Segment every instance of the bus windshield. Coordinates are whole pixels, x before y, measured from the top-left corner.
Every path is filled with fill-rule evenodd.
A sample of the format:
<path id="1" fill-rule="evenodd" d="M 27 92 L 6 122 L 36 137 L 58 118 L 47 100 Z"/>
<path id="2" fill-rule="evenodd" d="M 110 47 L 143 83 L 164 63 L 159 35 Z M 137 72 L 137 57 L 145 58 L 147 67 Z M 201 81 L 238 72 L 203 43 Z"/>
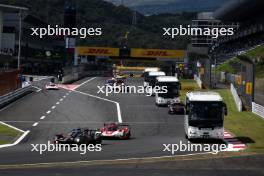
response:
<path id="1" fill-rule="evenodd" d="M 160 82 L 156 84 L 161 87 L 164 86 L 168 87 L 167 88 L 167 93 L 159 93 L 158 95 L 159 97 L 168 98 L 174 98 L 179 96 L 179 82 Z"/>
<path id="2" fill-rule="evenodd" d="M 189 114 L 190 120 L 222 120 L 223 116 L 222 117 L 223 111 L 223 106 L 222 102 L 191 102 L 189 105 Z"/>
<path id="3" fill-rule="evenodd" d="M 155 81 L 157 76 L 148 76 L 146 80 L 146 82 L 149 82 L 149 86 L 150 86 L 154 87 L 155 85 Z"/>

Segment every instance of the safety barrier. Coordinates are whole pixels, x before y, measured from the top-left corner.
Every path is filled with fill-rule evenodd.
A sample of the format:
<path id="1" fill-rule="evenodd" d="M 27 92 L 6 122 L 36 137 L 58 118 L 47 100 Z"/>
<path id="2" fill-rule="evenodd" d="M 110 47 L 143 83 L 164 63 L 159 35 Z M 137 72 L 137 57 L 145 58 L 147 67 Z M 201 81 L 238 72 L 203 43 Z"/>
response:
<path id="1" fill-rule="evenodd" d="M 194 79 L 197 83 L 200 89 L 201 88 L 202 90 L 202 82 L 200 78 L 196 75 L 194 75 Z"/>
<path id="2" fill-rule="evenodd" d="M 25 77 L 25 81 L 35 81 L 35 82 L 44 80 L 52 78 L 52 76 L 45 76 L 31 75 L 22 75 Z"/>
<path id="3" fill-rule="evenodd" d="M 253 113 L 258 115 L 262 117 L 263 119 L 264 117 L 264 106 L 262 106 L 254 102 L 252 102 L 252 111 Z"/>
<path id="4" fill-rule="evenodd" d="M 107 71 L 86 71 L 84 72 L 77 73 L 79 72 L 77 72 L 66 75 L 62 77 L 62 79 L 61 83 L 64 83 L 62 84 L 73 82 L 88 76 L 102 76 L 106 74 L 107 73 L 109 72 Z"/>
<path id="5" fill-rule="evenodd" d="M 28 86 L 27 86 L 23 88 L 21 88 L 7 94 L 0 96 L 0 108 L 1 108 L 15 100 L 20 97 L 26 94 L 27 93 L 32 91 L 32 86 L 30 85 Z"/>
<path id="6" fill-rule="evenodd" d="M 236 90 L 236 89 L 232 83 L 231 82 L 230 89 L 232 94 L 238 110 L 240 113 L 242 110 L 242 102 L 239 96 L 238 95 L 237 91 Z"/>

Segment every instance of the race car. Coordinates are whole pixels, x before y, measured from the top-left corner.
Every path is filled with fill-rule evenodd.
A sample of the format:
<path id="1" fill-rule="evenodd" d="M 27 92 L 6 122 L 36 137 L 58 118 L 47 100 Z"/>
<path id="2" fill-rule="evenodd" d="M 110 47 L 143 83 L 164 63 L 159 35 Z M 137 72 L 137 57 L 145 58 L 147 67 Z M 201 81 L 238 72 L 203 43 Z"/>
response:
<path id="1" fill-rule="evenodd" d="M 117 80 L 114 78 L 109 79 L 107 80 L 105 85 L 107 86 L 111 86 L 112 87 L 116 84 Z"/>
<path id="2" fill-rule="evenodd" d="M 106 123 L 105 122 L 104 127 L 101 128 L 101 136 L 104 138 L 110 138 L 125 139 L 129 139 L 131 136 L 131 130 L 129 125 L 118 123 Z"/>
<path id="3" fill-rule="evenodd" d="M 116 78 L 116 82 L 115 85 L 118 86 L 124 86 L 125 85 L 124 80 L 123 78 Z"/>
<path id="4" fill-rule="evenodd" d="M 51 82 L 44 87 L 48 90 L 58 90 L 59 88 L 55 83 Z"/>
<path id="5" fill-rule="evenodd" d="M 170 103 L 169 101 L 169 106 L 168 104 L 169 109 L 168 113 L 171 114 L 184 114 L 185 112 L 184 104 L 182 103 L 180 103 L 182 102 L 178 99 L 174 100 L 173 99 Z"/>
<path id="6" fill-rule="evenodd" d="M 120 78 L 110 78 L 112 79 L 108 79 L 105 85 L 106 86 L 114 89 L 121 88 L 125 85 L 124 83 L 124 79 Z"/>
<path id="7" fill-rule="evenodd" d="M 67 134 L 66 135 L 62 134 L 59 134 L 55 135 L 54 140 L 53 138 L 54 143 L 63 144 L 75 144 L 79 145 L 84 144 L 88 145 L 89 144 L 101 144 L 102 140 L 101 135 L 101 131 L 99 130 L 95 130 L 76 128 L 78 129 L 74 129 Z"/>

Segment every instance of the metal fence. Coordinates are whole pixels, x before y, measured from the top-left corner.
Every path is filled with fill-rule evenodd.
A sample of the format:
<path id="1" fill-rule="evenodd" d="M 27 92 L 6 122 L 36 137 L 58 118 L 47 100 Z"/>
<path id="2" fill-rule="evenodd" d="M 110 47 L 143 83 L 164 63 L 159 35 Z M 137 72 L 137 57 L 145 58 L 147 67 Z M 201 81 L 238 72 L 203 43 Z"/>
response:
<path id="1" fill-rule="evenodd" d="M 240 113 L 242 110 L 242 102 L 233 84 L 231 82 L 230 89 L 232 94 L 238 110 Z"/>
<path id="2" fill-rule="evenodd" d="M 18 89 L 7 94 L 0 96 L 0 108 L 1 108 L 13 101 L 27 93 L 32 91 L 32 88 L 30 84 L 29 86 L 27 86 L 23 88 Z"/>
<path id="3" fill-rule="evenodd" d="M 197 83 L 200 89 L 201 88 L 202 90 L 202 82 L 200 78 L 196 75 L 194 75 L 194 79 Z"/>
<path id="4" fill-rule="evenodd" d="M 252 112 L 262 117 L 263 119 L 264 117 L 264 106 L 262 106 L 254 102 L 252 104 Z"/>

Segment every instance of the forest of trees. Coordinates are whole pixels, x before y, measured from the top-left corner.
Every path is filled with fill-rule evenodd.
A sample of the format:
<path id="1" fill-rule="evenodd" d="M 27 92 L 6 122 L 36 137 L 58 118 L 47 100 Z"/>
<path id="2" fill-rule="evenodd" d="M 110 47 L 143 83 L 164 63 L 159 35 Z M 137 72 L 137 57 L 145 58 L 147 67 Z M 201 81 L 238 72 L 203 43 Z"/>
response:
<path id="1" fill-rule="evenodd" d="M 116 6 L 110 3 L 100 0 L 76 0 L 78 1 L 68 0 L 67 3 L 74 4 L 77 10 L 77 27 L 101 27 L 103 32 L 103 36 L 92 37 L 84 39 L 80 39 L 78 42 L 79 45 L 104 46 L 115 47 L 120 47 L 125 34 L 129 31 L 128 40 L 127 38 L 128 47 L 145 48 L 185 49 L 189 41 L 188 37 L 182 37 L 171 39 L 162 35 L 163 33 L 162 27 L 176 27 L 182 24 L 190 24 L 191 20 L 195 18 L 196 13 L 189 13 L 185 12 L 178 14 L 162 14 L 149 16 L 145 16 L 139 13 L 136 16 L 137 21 L 136 25 L 132 26 L 133 16 L 134 12 L 129 8 L 122 6 Z M 29 8 L 29 14 L 33 15 L 52 25 L 58 24 L 59 25 L 63 25 L 64 14 L 65 0 L 1 0 L 1 3 L 6 4 L 25 6 Z"/>

